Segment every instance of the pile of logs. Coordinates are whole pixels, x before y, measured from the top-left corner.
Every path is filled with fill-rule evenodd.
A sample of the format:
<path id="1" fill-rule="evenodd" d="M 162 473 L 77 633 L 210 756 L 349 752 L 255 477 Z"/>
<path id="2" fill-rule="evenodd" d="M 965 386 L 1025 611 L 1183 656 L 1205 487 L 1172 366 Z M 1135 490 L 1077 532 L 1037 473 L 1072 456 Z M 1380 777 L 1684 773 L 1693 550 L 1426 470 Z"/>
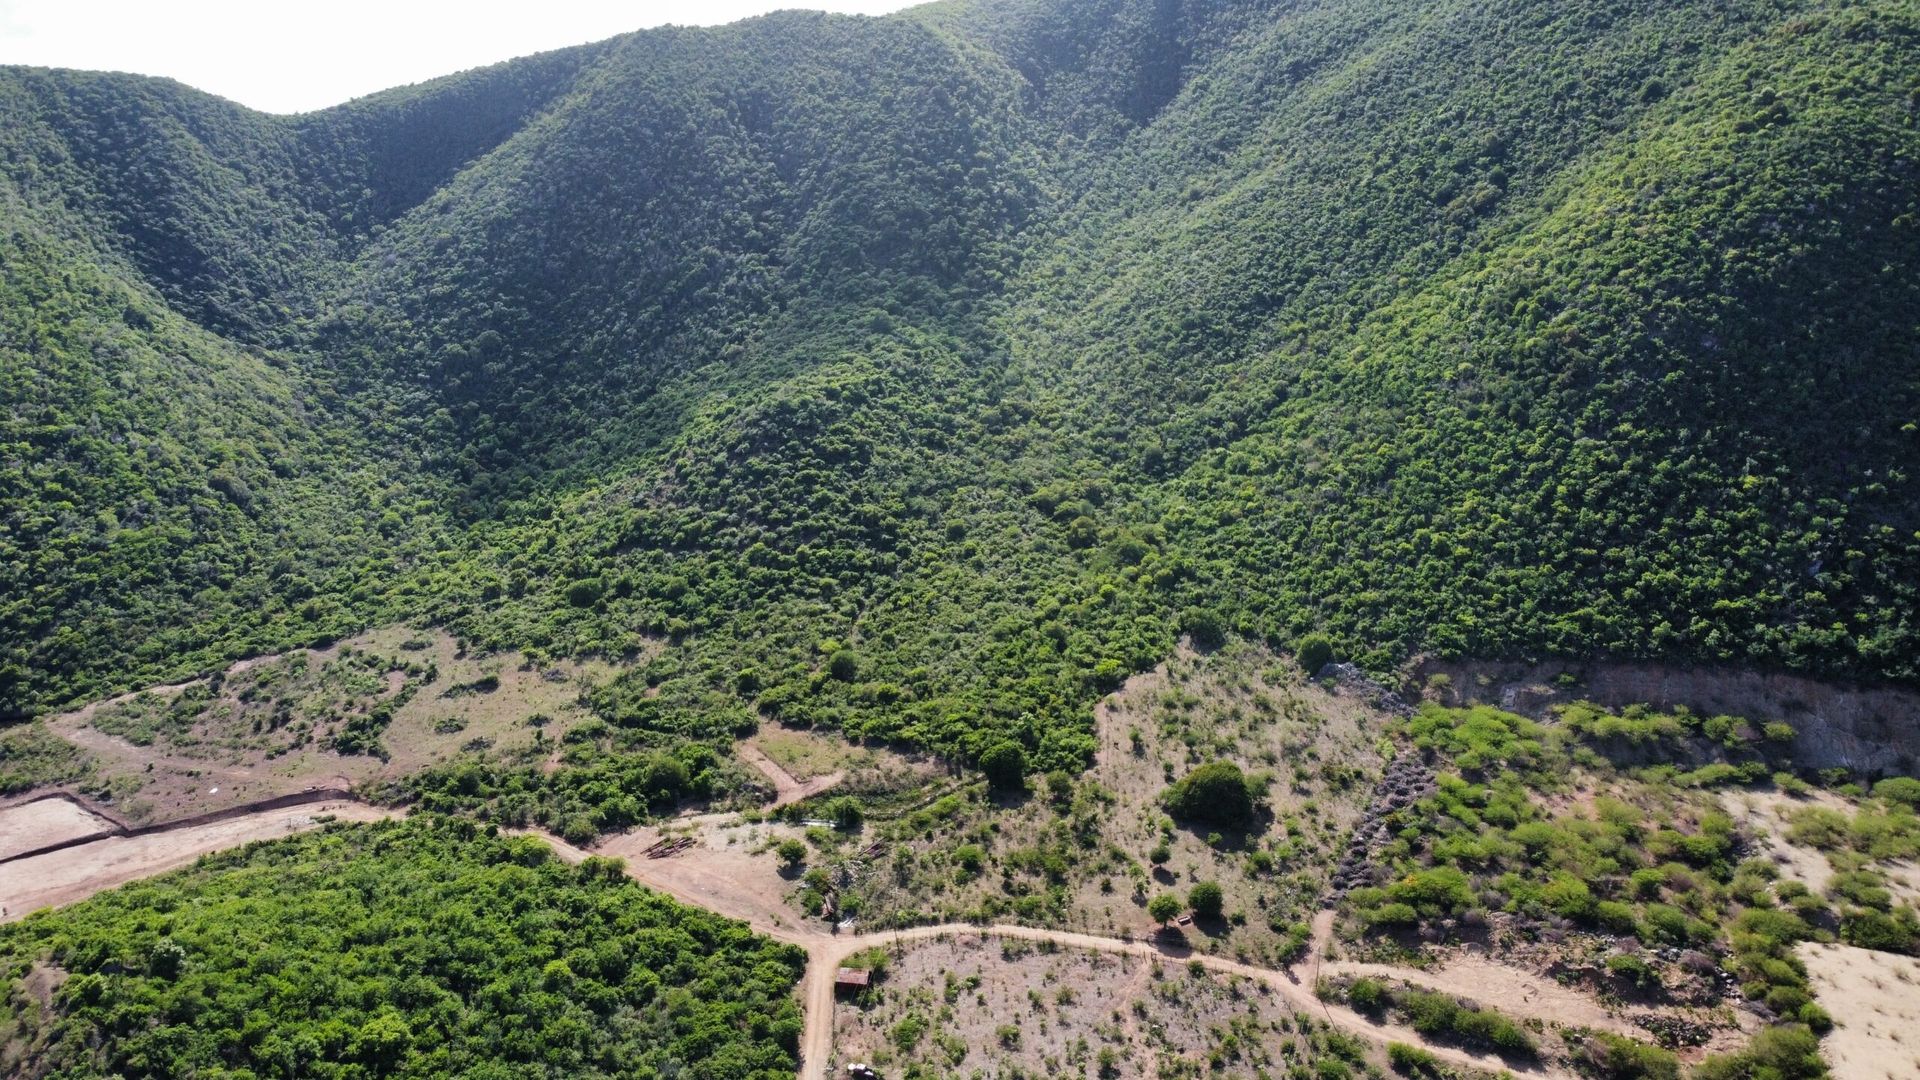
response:
<path id="1" fill-rule="evenodd" d="M 689 836 L 679 837 L 663 838 L 647 848 L 644 853 L 647 858 L 656 859 L 672 857 L 696 845 L 696 838 Z"/>

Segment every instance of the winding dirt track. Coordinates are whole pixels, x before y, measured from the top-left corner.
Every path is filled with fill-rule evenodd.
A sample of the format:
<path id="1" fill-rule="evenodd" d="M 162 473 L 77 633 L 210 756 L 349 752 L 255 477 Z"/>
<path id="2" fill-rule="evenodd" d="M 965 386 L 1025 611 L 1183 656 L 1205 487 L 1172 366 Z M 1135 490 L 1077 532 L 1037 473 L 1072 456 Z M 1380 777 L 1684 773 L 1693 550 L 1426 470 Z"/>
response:
<path id="1" fill-rule="evenodd" d="M 1296 1011 L 1320 1016 L 1338 1028 L 1372 1040 L 1396 1041 L 1422 1047 L 1446 1063 L 1497 1072 L 1505 1071 L 1552 1080 L 1573 1075 L 1546 1065 L 1517 1065 L 1493 1056 L 1432 1043 L 1408 1027 L 1375 1021 L 1314 997 L 1311 980 L 1323 973 L 1319 959 L 1331 928 L 1331 912 L 1315 918 L 1314 969 L 1306 982 L 1291 971 L 1264 968 L 1157 943 L 1014 925 L 947 924 L 867 933 L 832 933 L 815 923 L 796 922 L 783 906 L 776 910 L 760 894 L 718 896 L 716 883 L 673 866 L 683 859 L 651 860 L 627 859 L 626 870 L 632 879 L 686 903 L 744 921 L 755 931 L 805 949 L 808 959 L 802 990 L 805 1025 L 801 1046 L 801 1080 L 827 1080 L 833 1045 L 835 971 L 852 953 L 878 946 L 963 936 L 1017 939 L 1142 958 L 1194 962 L 1211 971 L 1260 981 Z M 260 812 L 207 827 L 185 828 L 136 838 L 115 837 L 9 865 L 8 884 L 0 887 L 11 920 L 38 908 L 72 903 L 103 890 L 183 865 L 202 854 L 311 826 L 316 806 Z M 561 858 L 574 864 L 594 854 L 541 830 L 523 830 L 551 845 Z M 324 808 L 347 820 L 377 820 L 394 812 L 371 806 L 337 803 Z M 1331 962 L 1323 968 L 1327 975 L 1364 967 Z"/>
<path id="2" fill-rule="evenodd" d="M 982 925 L 955 923 L 867 933 L 831 933 L 815 923 L 793 924 L 786 911 L 747 911 L 736 899 L 718 906 L 708 890 L 690 886 L 670 865 L 680 860 L 637 860 L 626 863 L 629 877 L 684 902 L 744 920 L 756 931 L 803 948 L 809 957 L 801 994 L 805 1021 L 801 1047 L 801 1080 L 827 1080 L 832 1051 L 835 1004 L 833 976 L 851 954 L 877 946 L 966 936 L 1016 939 L 1149 959 L 1197 962 L 1210 971 L 1249 978 L 1264 983 L 1297 1011 L 1317 1015 L 1341 1029 L 1371 1040 L 1403 1042 L 1423 1048 L 1449 1064 L 1556 1080 L 1574 1075 L 1542 1064 L 1528 1065 L 1435 1043 L 1410 1028 L 1374 1020 L 1316 997 L 1311 985 L 1290 971 L 1264 968 L 1146 940 L 1134 940 L 1008 924 Z M 577 862 L 592 854 L 548 833 L 529 831 L 549 843 L 566 861 Z M 1315 978 L 1322 972 L 1318 960 L 1332 928 L 1331 911 L 1315 919 Z M 1336 975 L 1365 965 L 1325 964 L 1325 974 Z"/>

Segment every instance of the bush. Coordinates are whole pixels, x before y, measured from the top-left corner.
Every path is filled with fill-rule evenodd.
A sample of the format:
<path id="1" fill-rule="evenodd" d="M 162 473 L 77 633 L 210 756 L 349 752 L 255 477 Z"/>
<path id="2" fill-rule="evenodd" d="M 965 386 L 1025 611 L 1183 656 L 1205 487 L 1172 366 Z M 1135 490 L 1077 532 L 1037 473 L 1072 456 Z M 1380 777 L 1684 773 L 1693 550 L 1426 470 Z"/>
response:
<path id="1" fill-rule="evenodd" d="M 1164 804 L 1177 819 L 1242 829 L 1254 818 L 1254 801 L 1245 775 L 1238 766 L 1230 762 L 1214 762 L 1197 767 L 1166 791 L 1163 797 Z"/>
<path id="2" fill-rule="evenodd" d="M 1403 903 L 1389 902 L 1363 913 L 1368 926 L 1400 927 L 1416 925 L 1420 919 L 1420 913 L 1411 906 Z"/>
<path id="3" fill-rule="evenodd" d="M 1511 1020 L 1493 1010 L 1464 1006 L 1448 995 L 1409 989 L 1398 996 L 1397 1004 L 1408 1013 L 1411 1024 L 1418 1032 L 1431 1037 L 1448 1037 L 1465 1044 L 1484 1047 L 1506 1055 L 1533 1056 L 1538 1049 L 1531 1036 Z"/>
<path id="4" fill-rule="evenodd" d="M 1634 954 L 1623 953 L 1610 956 L 1606 962 L 1606 968 L 1612 976 L 1627 981 L 1640 988 L 1645 988 L 1659 985 L 1659 978 L 1653 968 L 1642 958 Z"/>
<path id="5" fill-rule="evenodd" d="M 1909 777 L 1894 777 L 1879 781 L 1872 789 L 1874 795 L 1882 800 L 1920 810 L 1920 779 Z"/>
<path id="6" fill-rule="evenodd" d="M 995 789 L 1007 791 L 1017 791 L 1023 789 L 1028 768 L 1026 752 L 1018 743 L 1009 740 L 998 743 L 981 755 L 980 766 L 990 785 Z"/>
<path id="7" fill-rule="evenodd" d="M 1389 901 L 1411 906 L 1424 915 L 1431 916 L 1457 912 L 1473 905 L 1474 897 L 1470 882 L 1465 873 L 1453 867 L 1441 866 L 1412 873 L 1388 886 L 1386 896 Z"/>
<path id="8" fill-rule="evenodd" d="M 1305 636 L 1297 643 L 1295 652 L 1297 661 L 1303 670 L 1310 676 L 1315 674 L 1333 660 L 1334 653 L 1332 643 L 1325 634 L 1314 633 Z"/>
<path id="9" fill-rule="evenodd" d="M 1149 902 L 1147 909 L 1149 916 L 1163 925 L 1171 920 L 1181 912 L 1182 905 L 1178 897 L 1171 893 L 1162 893 L 1153 897 Z"/>
<path id="10" fill-rule="evenodd" d="M 1848 913 L 1841 921 L 1840 936 L 1849 945 L 1879 951 L 1906 953 L 1915 951 L 1920 944 L 1920 923 L 1909 909 L 1902 909 L 1893 914 L 1867 909 L 1856 909 Z"/>
<path id="11" fill-rule="evenodd" d="M 1426 1050 L 1399 1042 L 1390 1042 L 1387 1048 L 1388 1062 L 1395 1071 L 1408 1076 L 1439 1075 L 1442 1069 L 1438 1057 Z"/>
<path id="12" fill-rule="evenodd" d="M 1680 1062 L 1676 1055 L 1662 1048 L 1605 1032 L 1592 1032 L 1584 1049 L 1587 1058 L 1597 1074 L 1607 1080 L 1679 1080 Z"/>
<path id="13" fill-rule="evenodd" d="M 1210 881 L 1203 881 L 1195 884 L 1189 892 L 1188 903 L 1196 915 L 1215 920 L 1221 916 L 1224 902 L 1223 891 L 1218 883 Z"/>
<path id="14" fill-rule="evenodd" d="M 858 655 L 849 649 L 839 649 L 832 654 L 829 660 L 828 669 L 832 677 L 842 682 L 851 682 L 858 678 L 860 666 Z"/>
<path id="15" fill-rule="evenodd" d="M 1363 977 L 1355 980 L 1348 988 L 1347 996 L 1349 1004 L 1358 1011 L 1366 1013 L 1377 1013 L 1387 1007 L 1391 1002 L 1390 994 L 1385 984 L 1378 980 Z"/>
<path id="16" fill-rule="evenodd" d="M 953 856 L 955 863 L 969 876 L 976 875 L 980 872 L 984 864 L 984 850 L 978 844 L 964 844 L 955 849 Z"/>
<path id="17" fill-rule="evenodd" d="M 1827 1068 L 1819 1055 L 1819 1041 L 1808 1028 L 1790 1025 L 1767 1028 L 1758 1033 L 1746 1049 L 1735 1053 L 1710 1057 L 1696 1068 L 1692 1080 L 1819 1080 L 1827 1075 Z"/>

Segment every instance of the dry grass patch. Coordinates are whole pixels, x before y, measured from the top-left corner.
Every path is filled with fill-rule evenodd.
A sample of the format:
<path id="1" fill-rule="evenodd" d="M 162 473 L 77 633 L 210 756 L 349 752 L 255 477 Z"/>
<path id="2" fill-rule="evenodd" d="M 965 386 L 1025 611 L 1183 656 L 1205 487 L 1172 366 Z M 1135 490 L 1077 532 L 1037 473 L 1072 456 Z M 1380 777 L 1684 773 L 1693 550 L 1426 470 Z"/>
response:
<path id="1" fill-rule="evenodd" d="M 932 1077 L 1165 1077 L 1286 1075 L 1291 1067 L 1343 1056 L 1355 1075 L 1379 1053 L 1376 1046 L 1330 1031 L 1307 1015 L 1295 1013 L 1262 983 L 1167 962 L 1058 949 L 1030 942 L 965 937 L 896 947 L 885 956 L 882 977 L 855 1003 L 838 1007 L 834 1068 L 860 1060 L 878 1065 L 884 1075 L 898 1075 L 912 1065 Z"/>
<path id="2" fill-rule="evenodd" d="M 581 695 L 619 670 L 603 661 L 531 663 L 519 653 L 469 654 L 447 633 L 396 626 L 376 629 L 327 647 L 243 660 L 212 678 L 161 687 L 101 702 L 46 720 L 46 730 L 80 750 L 93 765 L 92 787 L 121 814 L 134 822 L 165 821 L 314 787 L 349 786 L 401 778 L 463 754 L 524 750 L 543 738 L 555 744 L 568 728 L 588 717 Z"/>

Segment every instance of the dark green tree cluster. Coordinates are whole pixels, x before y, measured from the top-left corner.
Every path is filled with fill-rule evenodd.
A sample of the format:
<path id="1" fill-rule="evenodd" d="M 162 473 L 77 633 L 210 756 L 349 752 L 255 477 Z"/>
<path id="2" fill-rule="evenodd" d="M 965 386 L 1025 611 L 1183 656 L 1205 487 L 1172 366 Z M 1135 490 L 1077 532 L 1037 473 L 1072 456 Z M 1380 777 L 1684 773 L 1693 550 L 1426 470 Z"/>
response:
<path id="1" fill-rule="evenodd" d="M 189 869 L 103 894 L 79 905 L 0 928 L 0 1030 L 7 1033 L 0 1069 L 20 1077 L 209 1075 L 360 1080 L 378 1077 L 507 1077 L 675 1075 L 725 1080 L 792 1076 L 801 1022 L 791 989 L 804 967 L 800 950 L 756 938 L 745 926 L 682 906 L 633 884 L 610 859 L 566 866 L 542 840 L 483 835 L 472 822 L 418 817 L 404 822 L 342 827 L 207 858 Z M 49 1007 L 42 1008 L 22 981 L 35 964 L 50 964 L 66 974 Z"/>

